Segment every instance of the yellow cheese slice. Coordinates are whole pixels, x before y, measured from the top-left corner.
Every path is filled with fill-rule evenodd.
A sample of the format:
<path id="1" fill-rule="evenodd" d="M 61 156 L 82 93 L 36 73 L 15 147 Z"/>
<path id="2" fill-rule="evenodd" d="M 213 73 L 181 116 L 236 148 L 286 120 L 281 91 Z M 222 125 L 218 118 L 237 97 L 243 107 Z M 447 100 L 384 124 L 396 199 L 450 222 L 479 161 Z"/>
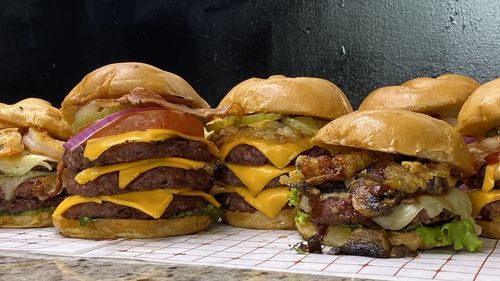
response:
<path id="1" fill-rule="evenodd" d="M 141 191 L 129 192 L 121 194 L 111 195 L 104 195 L 97 197 L 103 201 L 110 202 L 116 204 L 134 208 L 157 219 L 162 215 L 171 202 L 173 198 L 172 194 L 162 189 L 157 189 L 149 191 Z"/>
<path id="2" fill-rule="evenodd" d="M 262 154 L 268 158 L 273 165 L 280 169 L 285 167 L 295 158 L 301 153 L 313 147 L 313 144 L 308 140 L 303 140 L 298 142 L 288 143 L 273 142 L 271 141 L 259 139 L 234 139 L 223 144 L 220 149 L 220 155 L 222 160 L 224 160 L 228 153 L 237 145 L 244 144 L 252 146 L 259 150 Z"/>
<path id="3" fill-rule="evenodd" d="M 73 206 L 84 203 L 92 202 L 100 204 L 104 201 L 133 208 L 136 209 L 157 219 L 164 213 L 173 199 L 173 194 L 176 194 L 186 196 L 198 196 L 202 197 L 209 203 L 218 207 L 221 205 L 210 195 L 201 191 L 194 191 L 187 189 L 176 190 L 174 189 L 157 189 L 149 191 L 137 191 L 113 195 L 103 195 L 96 197 L 85 197 L 78 195 L 69 197 L 62 201 L 53 213 L 53 218 L 61 215 Z"/>
<path id="4" fill-rule="evenodd" d="M 198 161 L 183 158 L 171 157 L 167 157 L 165 158 L 160 158 L 148 159 L 131 162 L 121 163 L 104 166 L 97 166 L 86 169 L 82 171 L 75 176 L 75 181 L 82 185 L 90 181 L 94 180 L 98 177 L 105 174 L 119 171 L 119 187 L 124 188 L 133 180 L 142 173 L 151 169 L 159 167 L 171 167 L 185 169 L 202 169 L 206 163 Z"/>
<path id="5" fill-rule="evenodd" d="M 262 213 L 266 216 L 271 219 L 277 216 L 281 212 L 282 208 L 288 203 L 289 187 L 282 187 L 272 188 L 266 189 L 261 192 L 255 197 L 252 194 L 247 188 L 243 187 L 232 187 L 228 186 L 224 187 L 216 186 L 212 190 L 212 195 L 223 193 L 227 193 L 234 192 L 238 194 L 243 197 L 246 202 Z"/>
<path id="6" fill-rule="evenodd" d="M 477 216 L 482 208 L 488 204 L 500 200 L 500 190 L 492 190 L 488 192 L 485 192 L 481 190 L 473 190 L 475 191 L 466 192 L 469 197 L 472 203 L 472 214 L 473 216 Z"/>
<path id="7" fill-rule="evenodd" d="M 88 140 L 84 151 L 83 156 L 92 161 L 96 159 L 105 151 L 111 147 L 117 145 L 129 142 L 150 142 L 163 141 L 168 139 L 177 137 L 189 140 L 200 142 L 205 144 L 210 153 L 217 156 L 218 154 L 218 149 L 214 144 L 204 138 L 187 135 L 178 132 L 174 130 L 166 129 L 148 129 L 144 131 L 135 131 Z"/>
<path id="8" fill-rule="evenodd" d="M 225 166 L 229 168 L 249 190 L 255 196 L 260 193 L 263 189 L 270 181 L 276 177 L 289 172 L 295 170 L 295 166 L 289 166 L 282 169 L 279 169 L 271 165 L 253 166 L 249 166 L 226 163 Z"/>
<path id="9" fill-rule="evenodd" d="M 496 168 L 499 165 L 497 164 L 490 164 L 492 165 L 488 165 L 485 170 L 485 174 L 483 182 L 482 189 L 483 192 L 487 192 L 491 190 L 494 187 L 495 183 L 494 173 Z"/>
<path id="10" fill-rule="evenodd" d="M 74 195 L 76 196 L 71 196 L 64 199 L 57 207 L 54 211 L 52 215 L 54 217 L 58 217 L 73 206 L 84 203 L 88 203 L 92 202 L 100 204 L 103 202 L 99 198 L 93 197 L 85 197 L 78 195 Z"/>

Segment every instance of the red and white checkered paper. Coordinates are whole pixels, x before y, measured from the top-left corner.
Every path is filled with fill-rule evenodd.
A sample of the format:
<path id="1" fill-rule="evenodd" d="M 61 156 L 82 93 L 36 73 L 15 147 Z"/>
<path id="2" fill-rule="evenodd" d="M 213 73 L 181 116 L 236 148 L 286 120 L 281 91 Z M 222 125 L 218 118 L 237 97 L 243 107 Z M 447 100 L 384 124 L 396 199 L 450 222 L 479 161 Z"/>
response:
<path id="1" fill-rule="evenodd" d="M 449 249 L 440 249 L 424 251 L 414 258 L 390 259 L 378 259 L 365 257 L 310 254 L 298 254 L 290 247 L 302 239 L 295 231 L 264 231 L 235 228 L 225 225 L 215 225 L 203 233 L 178 237 L 155 239 L 122 239 L 99 241 L 61 237 L 54 228 L 28 229 L 0 229 L 0 251 L 8 251 L 88 258 L 95 257 L 144 260 L 165 263 L 176 263 L 190 265 L 202 265 L 313 274 L 344 277 L 353 277 L 392 280 L 495 280 L 500 280 L 500 251 L 497 240 L 484 239 L 483 249 L 478 253 L 459 252 Z"/>

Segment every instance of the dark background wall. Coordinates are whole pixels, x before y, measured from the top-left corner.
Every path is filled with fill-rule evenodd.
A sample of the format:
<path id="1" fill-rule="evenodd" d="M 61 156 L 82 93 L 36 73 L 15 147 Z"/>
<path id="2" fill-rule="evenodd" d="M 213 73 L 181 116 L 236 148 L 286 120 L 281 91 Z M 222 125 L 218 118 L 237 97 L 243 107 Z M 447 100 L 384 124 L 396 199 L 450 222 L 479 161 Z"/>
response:
<path id="1" fill-rule="evenodd" d="M 436 76 L 444 72 L 455 72 L 469 75 L 483 82 L 500 76 L 500 1 L 476 0 L 378 0 L 282 1 L 250 0 L 149 0 L 54 1 L 46 0 L 0 0 L 0 101 L 13 102 L 29 96 L 43 97 L 58 105 L 75 84 L 88 72 L 104 64 L 123 61 L 143 61 L 183 76 L 204 97 L 213 105 L 235 84 L 251 76 L 265 77 L 272 74 L 301 75 L 324 77 L 337 84 L 349 97 L 355 107 L 372 90 L 381 86 L 399 83 L 418 76 Z"/>

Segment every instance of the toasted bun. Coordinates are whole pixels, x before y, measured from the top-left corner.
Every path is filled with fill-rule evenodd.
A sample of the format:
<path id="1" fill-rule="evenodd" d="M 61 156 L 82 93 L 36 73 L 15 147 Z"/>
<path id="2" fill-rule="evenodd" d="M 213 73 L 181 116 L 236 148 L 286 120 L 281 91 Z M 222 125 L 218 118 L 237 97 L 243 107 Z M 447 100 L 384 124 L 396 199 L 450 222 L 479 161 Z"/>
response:
<path id="1" fill-rule="evenodd" d="M 369 110 L 367 111 L 359 111 L 337 118 L 322 128 L 312 140 L 314 144 L 328 149 L 332 151 L 340 151 L 346 148 L 356 148 L 395 154 L 400 154 L 428 159 L 433 161 L 446 163 L 465 173 L 474 173 L 471 156 L 461 136 L 456 132 L 452 126 L 445 122 L 431 117 L 427 115 L 404 110 Z"/>
<path id="2" fill-rule="evenodd" d="M 283 209 L 274 219 L 270 219 L 261 213 L 257 211 L 252 213 L 248 212 L 236 212 L 228 210 L 223 210 L 222 217 L 223 221 L 227 223 L 232 226 L 243 228 L 265 230 L 271 230 L 275 229 L 286 230 L 295 230 L 295 224 L 294 220 L 295 214 L 293 209 Z"/>
<path id="3" fill-rule="evenodd" d="M 324 79 L 308 77 L 300 77 L 292 78 L 279 75 L 271 76 L 267 79 L 253 78 L 244 81 L 232 88 L 219 104 L 219 107 L 235 103 L 240 105 L 243 109 L 245 114 L 260 113 L 282 113 L 323 118 L 331 120 L 353 111 L 348 100 L 342 91 L 334 84 Z"/>
<path id="4" fill-rule="evenodd" d="M 70 134 L 70 129 L 67 123 L 62 121 L 58 109 L 54 108 L 49 102 L 36 98 L 28 98 L 11 105 L 1 104 L 0 107 L 0 123 L 2 128 L 10 128 L 14 127 L 21 128 L 35 127 L 44 129 L 52 136 L 61 140 L 66 140 Z"/>
<path id="5" fill-rule="evenodd" d="M 0 228 L 28 228 L 43 227 L 47 227 L 52 226 L 52 210 L 48 210 L 46 211 L 42 211 L 26 212 L 22 214 L 12 215 L 0 215 Z"/>
<path id="6" fill-rule="evenodd" d="M 359 110 L 382 109 L 403 109 L 428 114 L 437 114 L 443 117 L 457 117 L 459 111 L 463 104 L 476 88 L 480 87 L 480 83 L 469 77 L 456 74 L 444 74 L 435 78 L 423 77 L 410 80 L 399 86 L 390 86 L 377 89 L 368 95 L 360 105 Z"/>
<path id="7" fill-rule="evenodd" d="M 500 218 L 496 218 L 492 220 L 484 220 L 476 219 L 476 223 L 482 228 L 481 236 L 494 239 L 500 239 Z"/>
<path id="8" fill-rule="evenodd" d="M 393 231 L 387 231 L 387 237 L 392 246 L 398 246 L 402 245 L 414 251 L 419 250 L 427 249 L 431 249 L 432 247 L 424 244 L 419 235 L 414 231 L 407 231 L 403 232 Z M 318 234 L 316 229 L 312 223 L 308 222 L 303 224 L 297 224 L 297 230 L 301 236 L 305 239 L 307 239 L 314 235 Z M 324 236 L 322 243 L 327 246 L 334 247 L 338 247 L 342 245 L 335 238 L 339 236 L 334 234 L 335 228 L 328 228 L 327 232 Z"/>
<path id="9" fill-rule="evenodd" d="M 58 216 L 53 219 L 53 224 L 60 232 L 66 236 L 78 238 L 99 239 L 132 238 L 156 238 L 183 235 L 196 233 L 206 229 L 210 226 L 211 220 L 209 216 L 195 216 L 173 219 L 142 220 L 134 219 L 98 219 L 81 227 L 78 219 L 68 219 Z"/>
<path id="10" fill-rule="evenodd" d="M 463 135 L 478 137 L 483 137 L 485 133 L 494 128 L 500 126 L 500 78 L 496 79 L 484 84 L 475 91 L 464 104 L 458 116 L 456 129 Z"/>
<path id="11" fill-rule="evenodd" d="M 76 85 L 66 97 L 62 103 L 61 112 L 64 119 L 70 124 L 74 122 L 74 116 L 80 107 L 91 101 L 96 99 L 113 100 L 117 99 L 129 93 L 135 88 L 140 87 L 150 90 L 161 96 L 166 100 L 172 102 L 186 105 L 193 108 L 208 108 L 209 106 L 207 102 L 197 94 L 195 90 L 182 78 L 172 73 L 160 69 L 147 64 L 135 62 L 126 62 L 106 65 L 86 75 L 80 83 Z"/>

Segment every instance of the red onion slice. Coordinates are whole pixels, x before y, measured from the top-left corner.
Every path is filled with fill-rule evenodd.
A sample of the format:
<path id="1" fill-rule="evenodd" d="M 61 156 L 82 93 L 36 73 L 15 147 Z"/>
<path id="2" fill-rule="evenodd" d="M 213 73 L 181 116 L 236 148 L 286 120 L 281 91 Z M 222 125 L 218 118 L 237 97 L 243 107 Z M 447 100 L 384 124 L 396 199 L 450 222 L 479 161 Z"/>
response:
<path id="1" fill-rule="evenodd" d="M 468 136 L 464 136 L 463 138 L 466 144 L 469 144 L 475 142 L 476 140 L 475 138 Z"/>

